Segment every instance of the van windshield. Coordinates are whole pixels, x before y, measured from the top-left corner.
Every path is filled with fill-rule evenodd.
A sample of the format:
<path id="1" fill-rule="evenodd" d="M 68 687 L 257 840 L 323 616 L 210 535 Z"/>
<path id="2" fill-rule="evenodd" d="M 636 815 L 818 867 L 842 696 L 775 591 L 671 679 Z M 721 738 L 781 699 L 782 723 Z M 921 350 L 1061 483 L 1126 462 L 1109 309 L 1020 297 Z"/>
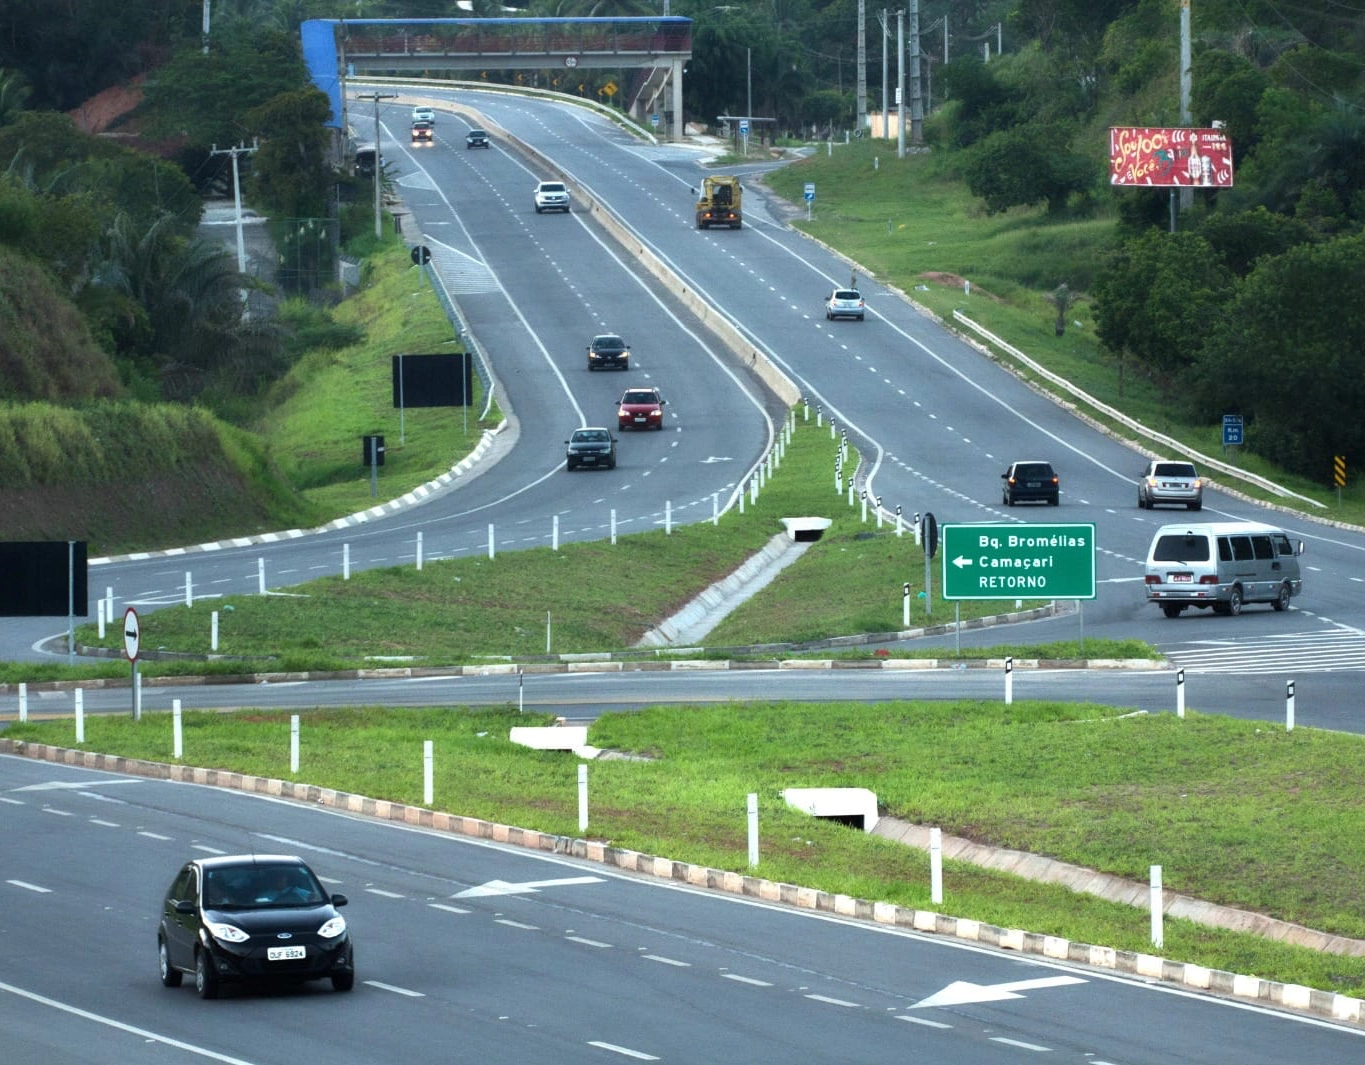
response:
<path id="1" fill-rule="evenodd" d="M 1209 538 L 1204 536 L 1177 534 L 1167 534 L 1158 537 L 1152 551 L 1152 560 L 1156 562 L 1194 562 L 1210 560 Z"/>

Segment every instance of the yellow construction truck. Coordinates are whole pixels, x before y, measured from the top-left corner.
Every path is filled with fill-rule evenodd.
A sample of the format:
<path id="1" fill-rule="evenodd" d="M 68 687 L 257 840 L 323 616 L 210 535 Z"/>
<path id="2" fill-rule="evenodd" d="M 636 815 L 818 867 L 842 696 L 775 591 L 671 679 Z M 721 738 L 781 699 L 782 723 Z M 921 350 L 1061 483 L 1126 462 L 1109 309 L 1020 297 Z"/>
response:
<path id="1" fill-rule="evenodd" d="M 741 206 L 742 188 L 738 178 L 731 176 L 708 176 L 703 179 L 701 192 L 696 204 L 696 229 L 705 229 L 711 226 L 727 226 L 734 229 L 742 228 L 742 211 Z"/>

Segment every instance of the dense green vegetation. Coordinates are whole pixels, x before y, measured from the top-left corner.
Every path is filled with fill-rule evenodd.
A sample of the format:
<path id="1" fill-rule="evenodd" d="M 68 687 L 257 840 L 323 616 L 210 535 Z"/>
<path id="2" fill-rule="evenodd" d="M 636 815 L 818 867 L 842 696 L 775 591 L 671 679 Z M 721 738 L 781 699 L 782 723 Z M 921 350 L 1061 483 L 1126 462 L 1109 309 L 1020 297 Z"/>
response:
<path id="1" fill-rule="evenodd" d="M 1352 483 L 1365 444 L 1362 316 L 1365 192 L 1360 48 L 1365 18 L 1334 5 L 1307 4 L 1289 14 L 1259 0 L 1206 0 L 1193 7 L 1191 124 L 1224 123 L 1237 157 L 1236 188 L 1197 194 L 1172 235 L 1164 190 L 1112 190 L 1104 179 L 1109 125 L 1179 123 L 1177 0 L 999 0 L 972 6 L 927 0 L 921 6 L 924 121 L 911 129 L 911 156 L 895 160 L 886 141 L 841 147 L 840 153 L 881 164 L 868 181 L 821 191 L 840 228 L 820 233 L 912 291 L 925 273 L 970 278 L 1003 301 L 996 323 L 1029 348 L 1042 320 L 1061 335 L 1055 349 L 1080 377 L 1116 375 L 1120 401 L 1150 402 L 1157 419 L 1209 437 L 1225 412 L 1246 417 L 1246 452 L 1324 489 L 1333 455 L 1345 455 Z M 179 0 L 129 0 L 113 18 L 31 0 L 16 0 L 0 12 L 0 400 L 70 404 L 110 399 L 198 404 L 241 429 L 263 435 L 286 425 L 273 407 L 302 352 L 355 344 L 330 318 L 337 255 L 369 256 L 364 189 L 335 167 L 324 98 L 309 82 L 299 50 L 299 21 L 337 14 L 324 0 L 222 0 L 204 46 L 197 5 Z M 857 123 L 861 104 L 850 76 L 859 38 L 854 0 L 715 5 L 679 0 L 672 13 L 693 18 L 693 53 L 683 101 L 690 119 L 755 112 L 757 133 L 841 140 Z M 268 217 L 283 266 L 271 283 L 247 282 L 219 245 L 198 240 L 199 194 L 229 190 L 230 160 L 215 145 L 258 145 L 242 159 L 246 200 Z M 405 18 L 497 13 L 441 1 L 359 0 L 354 15 Z M 527 15 L 651 15 L 648 4 L 526 4 Z M 304 300 L 273 315 L 242 315 L 244 285 Z M 868 110 L 878 111 L 881 25 L 867 20 Z M 103 115 L 93 95 L 135 81 L 134 109 Z M 934 264 L 902 272 L 917 228 Z M 262 445 L 291 476 L 303 470 L 274 440 Z M 86 487 L 57 482 L 38 486 L 52 494 Z M 993 223 L 989 240 L 961 218 Z M 1082 322 L 1083 343 L 1071 345 L 1072 321 Z M 607 68 L 584 77 L 626 80 Z"/>
<path id="2" fill-rule="evenodd" d="M 1097 705 L 1032 703 L 890 703 L 697 705 L 604 715 L 589 728 L 589 743 L 646 759 L 592 762 L 589 839 L 716 868 L 748 871 L 744 796 L 759 793 L 761 877 L 1139 952 L 1151 952 L 1147 911 L 957 863 L 945 863 L 943 906 L 931 905 L 927 854 L 791 811 L 779 796 L 786 787 L 871 786 L 885 814 L 993 844 L 1039 853 L 1144 882 L 1150 863 L 1162 864 L 1165 888 L 1352 937 L 1365 937 L 1357 875 L 1365 860 L 1361 790 L 1355 785 L 1365 740 L 1302 728 L 1291 733 L 1221 716 L 1130 715 Z M 577 837 L 576 758 L 509 744 L 509 726 L 548 723 L 547 715 L 506 709 L 471 711 L 442 707 L 425 710 L 360 709 L 302 714 L 300 781 L 421 806 L 423 741 L 434 742 L 436 809 Z M 1163 955 L 1204 966 L 1354 995 L 1365 995 L 1365 959 L 1291 947 L 1256 936 L 1166 920 Z M 184 717 L 185 763 L 289 780 L 289 713 L 188 713 Z M 84 749 L 161 762 L 172 761 L 170 714 L 148 713 L 136 724 L 127 715 L 87 717 Z M 9 726 L 6 736 L 73 747 L 70 720 Z"/>

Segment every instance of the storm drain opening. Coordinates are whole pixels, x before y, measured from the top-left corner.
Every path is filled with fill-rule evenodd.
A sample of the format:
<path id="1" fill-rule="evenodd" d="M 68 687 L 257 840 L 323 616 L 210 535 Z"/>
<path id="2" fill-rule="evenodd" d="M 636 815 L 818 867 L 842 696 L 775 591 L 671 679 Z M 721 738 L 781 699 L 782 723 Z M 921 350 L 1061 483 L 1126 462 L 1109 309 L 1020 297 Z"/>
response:
<path id="1" fill-rule="evenodd" d="M 784 518 L 780 519 L 786 528 L 789 537 L 796 542 L 813 542 L 819 540 L 832 523 L 832 519 L 806 516 Z"/>
<path id="2" fill-rule="evenodd" d="M 830 820 L 869 833 L 873 831 L 879 819 L 876 793 L 867 788 L 789 788 L 782 792 L 783 798 L 790 807 L 825 820 Z"/>

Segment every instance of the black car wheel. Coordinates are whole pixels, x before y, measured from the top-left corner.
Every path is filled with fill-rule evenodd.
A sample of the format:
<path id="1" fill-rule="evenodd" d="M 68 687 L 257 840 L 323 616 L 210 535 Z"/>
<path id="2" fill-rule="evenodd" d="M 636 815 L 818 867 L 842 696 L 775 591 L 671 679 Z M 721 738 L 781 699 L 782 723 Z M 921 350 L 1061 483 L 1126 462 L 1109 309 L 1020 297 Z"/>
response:
<path id="1" fill-rule="evenodd" d="M 1163 604 L 1162 608 L 1163 612 L 1167 618 L 1178 618 L 1185 609 L 1184 605 L 1171 604 Z"/>
<path id="2" fill-rule="evenodd" d="M 338 992 L 347 992 L 353 989 L 355 976 L 353 972 L 336 973 L 331 977 L 331 981 L 333 989 Z"/>
<path id="3" fill-rule="evenodd" d="M 163 986 L 170 988 L 180 987 L 182 983 L 183 974 L 172 966 L 169 960 L 167 945 L 163 939 L 158 939 L 160 978 Z"/>
<path id="4" fill-rule="evenodd" d="M 1291 589 L 1289 584 L 1286 582 L 1279 587 L 1277 595 L 1272 604 L 1274 611 L 1284 611 L 1288 609 L 1291 597 Z"/>
<path id="5" fill-rule="evenodd" d="M 219 981 L 213 966 L 212 960 L 206 951 L 201 950 L 196 953 L 195 978 L 195 985 L 196 991 L 200 998 L 205 1000 L 217 998 L 219 991 Z"/>
<path id="6" fill-rule="evenodd" d="M 1002 503 L 1007 506 L 1014 506 L 1014 501 L 1012 495 L 1007 490 L 1003 495 Z"/>
<path id="7" fill-rule="evenodd" d="M 1059 506 L 1059 495 L 1052 495 L 1048 501 L 1049 505 L 1054 506 Z"/>

